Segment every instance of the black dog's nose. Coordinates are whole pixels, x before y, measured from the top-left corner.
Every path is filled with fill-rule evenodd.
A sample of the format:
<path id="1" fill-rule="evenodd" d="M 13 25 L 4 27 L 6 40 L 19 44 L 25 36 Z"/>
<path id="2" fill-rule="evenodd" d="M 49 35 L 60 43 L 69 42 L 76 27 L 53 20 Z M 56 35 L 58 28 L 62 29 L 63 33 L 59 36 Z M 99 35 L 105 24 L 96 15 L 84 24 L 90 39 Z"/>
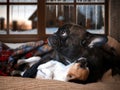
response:
<path id="1" fill-rule="evenodd" d="M 60 41 L 57 35 L 53 34 L 52 36 L 48 37 L 48 44 L 53 47 L 54 47 L 54 48 L 59 46 L 60 45 Z"/>

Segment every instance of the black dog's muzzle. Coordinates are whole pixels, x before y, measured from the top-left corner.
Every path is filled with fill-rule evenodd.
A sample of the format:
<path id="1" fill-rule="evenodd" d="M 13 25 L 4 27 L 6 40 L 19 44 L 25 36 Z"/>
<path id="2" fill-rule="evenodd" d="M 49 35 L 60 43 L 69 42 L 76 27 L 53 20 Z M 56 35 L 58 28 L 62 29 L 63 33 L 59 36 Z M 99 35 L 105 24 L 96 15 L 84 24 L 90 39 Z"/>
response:
<path id="1" fill-rule="evenodd" d="M 60 38 L 55 34 L 49 37 L 48 38 L 48 44 L 54 48 L 56 48 L 60 47 Z"/>

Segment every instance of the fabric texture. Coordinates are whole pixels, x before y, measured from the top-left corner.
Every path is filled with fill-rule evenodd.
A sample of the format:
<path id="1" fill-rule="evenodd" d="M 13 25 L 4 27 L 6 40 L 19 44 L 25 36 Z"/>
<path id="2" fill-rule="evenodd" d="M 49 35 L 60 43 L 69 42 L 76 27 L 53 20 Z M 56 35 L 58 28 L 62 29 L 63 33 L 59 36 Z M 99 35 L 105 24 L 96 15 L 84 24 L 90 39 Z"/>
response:
<path id="1" fill-rule="evenodd" d="M 22 55 L 23 56 L 27 53 L 33 50 L 38 47 L 42 46 L 44 43 L 44 41 L 40 40 L 42 41 L 33 42 L 29 42 L 15 49 L 11 56 L 9 58 L 8 62 L 10 62 L 14 60 L 15 59 L 19 59 L 21 56 Z M 17 58 L 17 57 L 18 57 L 19 58 Z"/>
<path id="2" fill-rule="evenodd" d="M 0 90 L 120 90 L 120 80 L 116 78 L 116 79 L 113 80 L 113 79 L 108 82 L 109 81 L 103 82 L 100 81 L 96 83 L 84 84 L 86 85 L 82 84 L 79 84 L 67 82 L 58 81 L 54 80 L 50 80 L 42 79 L 44 80 L 36 79 L 26 78 L 16 77 L 0 76 Z"/>
<path id="3" fill-rule="evenodd" d="M 19 47 L 15 49 L 14 50 L 5 45 L 4 43 L 0 42 L 0 75 L 3 76 L 7 74 L 9 75 L 9 74 L 13 69 L 14 71 L 14 68 L 16 65 L 18 59 L 26 59 L 31 57 L 35 55 L 35 53 L 38 53 L 39 51 L 39 56 L 43 55 L 43 54 L 47 53 L 51 50 L 53 49 L 47 44 L 48 43 L 42 40 L 39 41 L 31 42 L 27 42 Z"/>

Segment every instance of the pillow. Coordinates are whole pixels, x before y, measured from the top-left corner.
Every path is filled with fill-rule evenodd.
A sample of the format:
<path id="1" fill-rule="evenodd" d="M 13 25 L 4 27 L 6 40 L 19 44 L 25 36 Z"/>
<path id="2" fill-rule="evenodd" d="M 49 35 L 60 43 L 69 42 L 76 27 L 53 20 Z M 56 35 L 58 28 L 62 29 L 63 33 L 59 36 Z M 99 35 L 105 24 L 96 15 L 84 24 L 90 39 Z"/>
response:
<path id="1" fill-rule="evenodd" d="M 3 50 L 7 50 L 11 48 L 4 43 L 0 41 L 0 51 Z"/>
<path id="2" fill-rule="evenodd" d="M 15 49 L 25 44 L 26 43 L 4 43 L 5 45 L 12 49 Z"/>

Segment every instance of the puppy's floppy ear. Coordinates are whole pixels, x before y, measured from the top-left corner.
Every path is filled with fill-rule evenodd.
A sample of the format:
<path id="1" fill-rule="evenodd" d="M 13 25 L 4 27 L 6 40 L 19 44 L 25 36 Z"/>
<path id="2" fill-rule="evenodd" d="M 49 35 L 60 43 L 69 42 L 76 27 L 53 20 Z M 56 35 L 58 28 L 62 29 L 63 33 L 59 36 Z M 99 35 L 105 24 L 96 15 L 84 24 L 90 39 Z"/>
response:
<path id="1" fill-rule="evenodd" d="M 107 36 L 105 35 L 96 34 L 92 34 L 87 32 L 86 36 L 87 35 L 85 39 L 84 41 L 83 39 L 83 44 L 86 44 L 84 45 L 90 48 L 99 47 L 100 47 L 104 45 L 108 40 Z"/>

